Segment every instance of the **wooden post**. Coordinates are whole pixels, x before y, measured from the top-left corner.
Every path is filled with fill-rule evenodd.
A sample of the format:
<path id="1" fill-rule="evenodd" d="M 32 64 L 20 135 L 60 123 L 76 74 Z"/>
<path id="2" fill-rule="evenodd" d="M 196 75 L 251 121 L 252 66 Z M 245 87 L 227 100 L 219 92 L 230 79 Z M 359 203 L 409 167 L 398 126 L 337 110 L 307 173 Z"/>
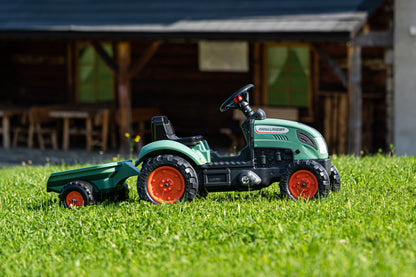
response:
<path id="1" fill-rule="evenodd" d="M 338 148 L 337 153 L 340 154 L 345 154 L 346 152 L 347 131 L 347 123 L 346 125 L 348 118 L 348 99 L 347 95 L 343 94 L 340 95 L 339 120 L 339 133 Z"/>
<path id="2" fill-rule="evenodd" d="M 330 118 L 331 116 L 331 136 L 332 140 L 331 143 L 332 153 L 336 153 L 338 149 L 337 150 L 337 145 L 339 138 L 339 131 L 338 133 L 339 125 L 339 94 L 334 94 L 332 98 L 332 108 Z"/>
<path id="3" fill-rule="evenodd" d="M 73 43 L 71 42 L 67 42 L 67 58 L 66 56 L 67 62 L 67 96 L 66 98 L 69 103 L 73 103 L 75 102 L 74 93 L 74 83 L 75 77 L 74 79 L 73 61 L 73 57 L 74 53 L 73 48 Z"/>
<path id="4" fill-rule="evenodd" d="M 268 66 L 268 44 L 265 43 L 263 47 L 263 51 L 261 52 L 262 58 L 262 72 L 264 72 L 263 77 L 262 75 L 261 94 L 262 98 L 261 103 L 262 105 L 267 106 L 268 106 L 269 102 L 268 97 L 268 91 L 267 93 L 268 85 L 268 77 L 267 70 L 266 70 Z"/>
<path id="5" fill-rule="evenodd" d="M 129 42 L 119 42 L 117 45 L 117 53 L 118 65 L 119 71 L 117 76 L 118 78 L 118 96 L 120 121 L 120 139 L 121 151 L 128 152 L 129 147 L 129 143 L 125 136 L 126 133 L 132 134 L 131 102 L 130 80 L 129 76 L 130 58 L 131 54 Z"/>
<path id="6" fill-rule="evenodd" d="M 393 79 L 394 81 L 393 55 L 393 51 L 394 50 L 390 49 L 385 51 L 385 62 L 387 66 L 386 71 L 387 78 L 386 81 L 386 100 L 385 98 L 386 104 L 386 139 L 387 147 L 394 144 L 394 87 Z"/>
<path id="7" fill-rule="evenodd" d="M 259 42 L 254 42 L 253 47 L 253 81 L 255 86 L 254 91 L 253 104 L 255 105 L 259 105 L 263 104 L 261 100 L 262 99 L 261 94 L 262 85 L 261 78 L 261 46 Z"/>
<path id="8" fill-rule="evenodd" d="M 328 149 L 330 151 L 331 151 L 332 143 L 332 134 L 330 129 L 331 127 L 331 119 L 332 121 L 331 112 L 331 108 L 332 104 L 331 97 L 330 95 L 326 95 L 324 101 L 324 137 L 327 143 Z"/>
<path id="9" fill-rule="evenodd" d="M 348 46 L 347 50 L 348 66 L 349 71 L 348 78 L 349 110 L 350 108 L 349 115 L 348 126 L 349 130 L 348 141 L 348 153 L 351 154 L 360 155 L 361 148 L 362 132 L 362 101 L 361 72 L 361 47 L 355 46 Z"/>
<path id="10" fill-rule="evenodd" d="M 4 114 L 2 118 L 2 125 L 3 131 L 2 129 L 3 139 L 3 146 L 5 149 L 9 149 L 10 147 L 10 120 L 8 115 Z"/>

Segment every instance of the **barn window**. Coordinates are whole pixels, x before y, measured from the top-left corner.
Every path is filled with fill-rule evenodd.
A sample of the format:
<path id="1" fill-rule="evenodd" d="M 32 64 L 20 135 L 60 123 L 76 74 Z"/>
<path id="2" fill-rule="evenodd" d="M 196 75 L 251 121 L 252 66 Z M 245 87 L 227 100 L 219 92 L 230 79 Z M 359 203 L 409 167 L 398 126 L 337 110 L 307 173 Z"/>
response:
<path id="1" fill-rule="evenodd" d="M 114 78 L 112 72 L 104 62 L 97 54 L 92 46 L 88 45 L 78 45 L 78 102 L 85 103 L 108 102 L 113 100 L 114 94 L 113 95 L 114 87 Z M 113 51 L 111 45 L 108 44 L 103 46 L 103 48 L 111 58 L 113 55 Z"/>
<path id="2" fill-rule="evenodd" d="M 223 72 L 249 72 L 249 51 L 248 42 L 242 41 L 237 41 L 233 42 L 227 41 L 199 41 L 199 68 L 201 71 L 214 72 L 212 71 Z"/>
<path id="3" fill-rule="evenodd" d="M 310 82 L 310 52 L 308 46 L 286 46 L 275 45 L 267 47 L 266 68 L 266 80 L 269 105 L 274 106 L 298 107 L 300 108 L 309 106 Z"/>

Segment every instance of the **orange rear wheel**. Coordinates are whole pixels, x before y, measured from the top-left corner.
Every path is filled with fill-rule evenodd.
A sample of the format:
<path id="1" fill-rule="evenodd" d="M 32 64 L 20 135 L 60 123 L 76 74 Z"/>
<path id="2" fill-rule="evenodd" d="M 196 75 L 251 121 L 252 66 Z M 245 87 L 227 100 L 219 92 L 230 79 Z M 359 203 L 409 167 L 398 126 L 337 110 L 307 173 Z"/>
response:
<path id="1" fill-rule="evenodd" d="M 289 166 L 287 171 L 281 178 L 279 183 L 281 194 L 294 200 L 303 199 L 310 199 L 327 196 L 330 189 L 330 181 L 328 173 L 324 166 L 318 162 L 313 160 L 298 160 Z"/>
<path id="2" fill-rule="evenodd" d="M 155 169 L 150 175 L 147 182 L 147 187 L 149 195 L 155 202 L 161 203 L 165 202 L 169 204 L 173 203 L 181 199 L 185 191 L 185 181 L 182 175 L 178 170 L 173 167 L 169 166 L 162 166 Z"/>
<path id="3" fill-rule="evenodd" d="M 141 199 L 156 204 L 164 203 L 169 204 L 186 201 L 190 201 L 196 196 L 198 189 L 198 176 L 192 165 L 185 159 L 179 156 L 170 154 L 164 154 L 151 157 L 144 161 L 143 163 L 141 172 L 137 180 L 137 191 Z"/>
<path id="4" fill-rule="evenodd" d="M 59 196 L 61 202 L 64 206 L 66 208 L 86 206 L 94 204 L 96 195 L 93 188 L 91 184 L 85 181 L 78 180 L 76 181 L 72 181 L 65 185 L 62 189 Z"/>

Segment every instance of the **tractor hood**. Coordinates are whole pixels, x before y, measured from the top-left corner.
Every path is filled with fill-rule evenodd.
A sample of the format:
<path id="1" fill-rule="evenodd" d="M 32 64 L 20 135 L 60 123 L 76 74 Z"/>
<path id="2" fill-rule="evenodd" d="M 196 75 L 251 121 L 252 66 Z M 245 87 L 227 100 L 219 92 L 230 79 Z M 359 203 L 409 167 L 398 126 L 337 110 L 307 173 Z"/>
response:
<path id="1" fill-rule="evenodd" d="M 323 159 L 328 157 L 328 151 L 326 143 L 323 137 L 316 129 L 301 123 L 287 120 L 275 119 L 267 119 L 263 120 L 256 120 L 254 123 L 254 148 L 288 148 L 293 151 L 295 160 L 306 159 Z"/>

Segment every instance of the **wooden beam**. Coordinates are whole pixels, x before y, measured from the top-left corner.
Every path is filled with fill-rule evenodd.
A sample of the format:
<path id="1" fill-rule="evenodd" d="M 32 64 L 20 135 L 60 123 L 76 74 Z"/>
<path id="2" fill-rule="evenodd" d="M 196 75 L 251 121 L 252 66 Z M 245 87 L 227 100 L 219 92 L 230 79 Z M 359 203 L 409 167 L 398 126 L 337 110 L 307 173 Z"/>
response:
<path id="1" fill-rule="evenodd" d="M 67 65 L 67 95 L 66 100 L 67 98 L 68 103 L 73 103 L 75 102 L 74 83 L 75 78 L 74 77 L 73 55 L 74 50 L 73 43 L 71 42 L 67 42 L 67 53 L 66 57 Z"/>
<path id="2" fill-rule="evenodd" d="M 345 73 L 337 63 L 321 48 L 315 46 L 314 48 L 316 52 L 323 60 L 323 61 L 327 63 L 327 64 L 333 71 L 346 89 L 348 87 L 348 83 L 346 74 Z"/>
<path id="3" fill-rule="evenodd" d="M 349 74 L 348 83 L 349 105 L 349 117 L 348 126 L 349 130 L 348 141 L 348 153 L 351 154 L 360 155 L 362 144 L 362 95 L 361 78 L 362 74 L 361 69 L 361 48 L 356 46 L 348 46 L 347 50 L 348 62 Z"/>
<path id="4" fill-rule="evenodd" d="M 129 79 L 133 78 L 138 72 L 142 70 L 147 63 L 148 63 L 162 43 L 162 41 L 158 40 L 160 41 L 154 41 L 145 51 L 142 55 L 131 68 L 129 71 L 128 75 Z"/>
<path id="5" fill-rule="evenodd" d="M 118 93 L 119 111 L 120 119 L 119 117 L 120 131 L 120 139 L 121 151 L 125 153 L 129 151 L 129 142 L 124 135 L 127 133 L 131 134 L 132 132 L 131 102 L 130 80 L 129 76 L 129 71 L 131 51 L 129 42 L 119 42 L 116 47 L 117 51 L 117 57 L 119 72 L 117 76 L 118 78 Z"/>
<path id="6" fill-rule="evenodd" d="M 388 31 L 370 31 L 370 32 L 363 34 L 359 35 L 352 40 L 352 44 L 355 46 L 364 47 L 393 47 L 393 33 Z"/>
<path id="7" fill-rule="evenodd" d="M 116 74 L 118 74 L 119 70 L 118 66 L 115 60 L 111 57 L 108 54 L 104 49 L 100 43 L 96 41 L 92 41 L 92 43 L 91 43 L 94 48 L 96 52 L 108 67 Z"/>

